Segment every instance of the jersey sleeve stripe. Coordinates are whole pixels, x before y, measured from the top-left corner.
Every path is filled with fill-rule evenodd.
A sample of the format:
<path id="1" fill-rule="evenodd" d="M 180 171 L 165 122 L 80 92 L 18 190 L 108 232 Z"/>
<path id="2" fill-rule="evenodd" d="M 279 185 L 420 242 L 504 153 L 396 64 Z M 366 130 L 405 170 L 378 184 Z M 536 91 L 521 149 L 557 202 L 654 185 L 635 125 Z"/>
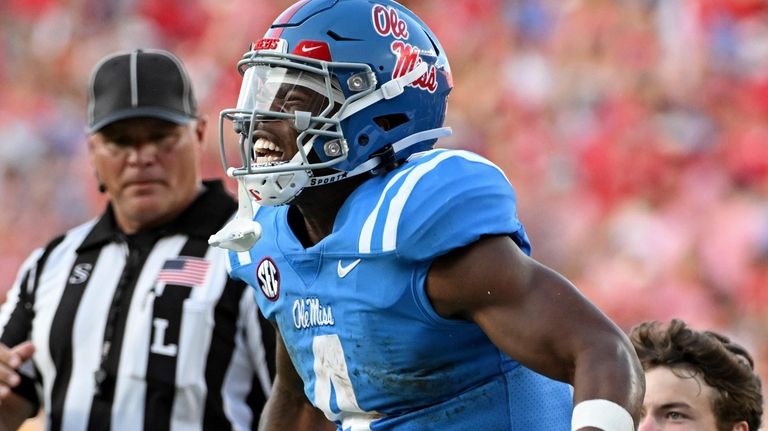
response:
<path id="1" fill-rule="evenodd" d="M 499 168 L 485 158 L 466 151 L 442 151 L 432 159 L 416 167 L 409 173 L 402 186 L 392 200 L 390 204 L 385 223 L 383 241 L 383 247 L 382 251 L 386 252 L 395 250 L 397 245 L 397 231 L 400 219 L 406 203 L 409 197 L 421 178 L 435 168 L 438 164 L 451 157 L 461 157 L 470 161 L 482 163 L 493 167 L 503 173 Z"/>
<path id="2" fill-rule="evenodd" d="M 376 205 L 367 218 L 362 229 L 359 240 L 359 253 L 370 253 L 374 229 L 378 214 L 388 192 L 392 187 L 392 186 L 398 182 L 401 177 L 409 173 L 411 169 L 407 169 L 395 175 L 386 185 Z"/>

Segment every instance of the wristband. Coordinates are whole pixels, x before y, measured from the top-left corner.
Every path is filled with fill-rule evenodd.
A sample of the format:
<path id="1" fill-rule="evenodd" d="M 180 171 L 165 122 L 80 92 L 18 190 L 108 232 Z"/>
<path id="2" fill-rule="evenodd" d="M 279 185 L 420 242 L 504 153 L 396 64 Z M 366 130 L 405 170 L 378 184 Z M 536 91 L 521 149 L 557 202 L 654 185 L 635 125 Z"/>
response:
<path id="1" fill-rule="evenodd" d="M 580 402 L 574 407 L 572 417 L 572 431 L 576 431 L 582 428 L 589 427 L 599 428 L 604 431 L 635 431 L 633 419 L 629 412 L 621 406 L 613 402 L 602 399 L 593 399 Z"/>

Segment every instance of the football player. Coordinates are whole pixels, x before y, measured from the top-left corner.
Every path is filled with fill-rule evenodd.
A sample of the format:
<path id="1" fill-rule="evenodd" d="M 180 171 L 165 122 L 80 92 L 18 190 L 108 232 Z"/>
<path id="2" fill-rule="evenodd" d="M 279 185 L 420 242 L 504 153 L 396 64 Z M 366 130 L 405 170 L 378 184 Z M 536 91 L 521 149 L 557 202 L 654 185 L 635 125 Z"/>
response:
<path id="1" fill-rule="evenodd" d="M 446 54 L 434 33 L 415 14 L 392 0 L 300 1 L 282 13 L 237 64 L 244 79 L 236 108 L 222 111 L 220 129 L 222 157 L 228 174 L 239 182 L 240 215 L 209 241 L 230 249 L 231 275 L 255 286 L 258 306 L 279 330 L 278 374 L 264 419 L 267 430 L 305 429 L 374 430 L 578 430 L 633 431 L 644 393 L 643 373 L 628 337 L 562 276 L 530 257 L 530 242 L 518 217 L 515 192 L 502 171 L 487 159 L 467 151 L 434 149 L 435 141 L 451 132 L 443 126 L 452 77 Z"/>

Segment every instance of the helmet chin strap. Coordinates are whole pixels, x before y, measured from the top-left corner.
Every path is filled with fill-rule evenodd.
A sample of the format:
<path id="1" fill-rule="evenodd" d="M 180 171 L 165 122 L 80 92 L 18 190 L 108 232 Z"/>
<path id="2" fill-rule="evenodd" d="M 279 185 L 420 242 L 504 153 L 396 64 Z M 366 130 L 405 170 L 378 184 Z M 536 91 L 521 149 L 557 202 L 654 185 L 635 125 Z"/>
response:
<path id="1" fill-rule="evenodd" d="M 351 171 L 347 172 L 337 172 L 333 174 L 322 176 L 315 176 L 311 177 L 309 183 L 304 187 L 312 187 L 330 184 L 339 181 L 343 179 L 350 178 L 374 169 L 381 164 L 381 157 L 375 157 L 368 160 Z"/>

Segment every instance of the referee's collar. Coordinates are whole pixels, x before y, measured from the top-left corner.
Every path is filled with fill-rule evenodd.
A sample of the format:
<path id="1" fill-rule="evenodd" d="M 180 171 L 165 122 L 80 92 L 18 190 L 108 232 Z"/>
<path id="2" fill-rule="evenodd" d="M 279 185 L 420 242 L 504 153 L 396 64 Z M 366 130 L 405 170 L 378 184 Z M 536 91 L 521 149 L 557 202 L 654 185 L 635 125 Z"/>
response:
<path id="1" fill-rule="evenodd" d="M 233 214 L 237 205 L 233 198 L 226 192 L 220 180 L 203 181 L 205 189 L 181 215 L 171 222 L 152 230 L 157 238 L 177 234 L 181 234 L 206 239 L 220 229 Z M 111 242 L 122 241 L 125 236 L 118 227 L 115 220 L 112 205 L 108 204 L 106 209 L 78 249 L 78 252 Z"/>

